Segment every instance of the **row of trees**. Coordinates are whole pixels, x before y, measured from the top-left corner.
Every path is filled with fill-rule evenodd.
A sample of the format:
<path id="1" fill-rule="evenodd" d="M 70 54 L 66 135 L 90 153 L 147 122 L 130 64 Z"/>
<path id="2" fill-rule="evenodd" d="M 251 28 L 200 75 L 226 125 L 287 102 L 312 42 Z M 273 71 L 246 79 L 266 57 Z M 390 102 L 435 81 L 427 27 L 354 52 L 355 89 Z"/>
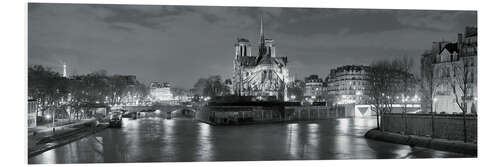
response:
<path id="1" fill-rule="evenodd" d="M 200 78 L 194 85 L 192 90 L 195 97 L 196 98 L 197 96 L 212 97 L 219 96 L 228 95 L 232 92 L 230 92 L 231 88 L 229 86 L 228 82 L 232 82 L 228 80 L 223 80 L 221 76 L 217 75 L 213 75 L 215 76 L 210 76 L 207 78 Z M 288 85 L 288 94 L 291 95 L 295 96 L 296 99 L 302 99 L 304 95 L 305 87 L 305 82 L 301 80 L 297 80 L 293 82 L 291 83 L 293 84 Z"/>
<path id="2" fill-rule="evenodd" d="M 210 76 L 207 78 L 200 78 L 194 85 L 193 92 L 195 96 L 201 96 L 210 97 L 221 96 L 230 94 L 230 89 L 227 84 L 223 81 L 222 77 L 218 75 L 213 75 L 215 76 Z"/>
<path id="3" fill-rule="evenodd" d="M 413 63 L 412 59 L 407 57 L 403 57 L 391 60 L 383 60 L 372 63 L 369 73 L 369 90 L 370 103 L 374 106 L 372 109 L 377 115 L 377 127 L 381 128 L 380 120 L 381 115 L 392 111 L 392 104 L 396 103 L 403 104 L 402 118 L 404 121 L 404 132 L 407 132 L 407 105 L 409 101 L 406 97 L 411 97 L 418 94 L 422 97 L 422 109 L 429 109 L 422 112 L 430 113 L 432 122 L 432 132 L 431 136 L 434 136 L 435 127 L 434 122 L 436 112 L 433 105 L 436 101 L 437 92 L 442 91 L 449 91 L 454 98 L 454 101 L 460 110 L 463 116 L 463 125 L 464 141 L 467 142 L 466 119 L 466 114 L 469 107 L 471 108 L 471 112 L 475 114 L 475 107 L 474 107 L 467 106 L 467 101 L 471 101 L 473 96 L 472 89 L 474 83 L 473 74 L 474 67 L 468 66 L 466 60 L 449 62 L 449 66 L 443 66 L 444 69 L 438 69 L 434 68 L 434 54 L 431 52 L 424 52 L 421 63 L 422 67 L 421 69 L 422 77 L 419 83 L 412 73 Z M 437 90 L 439 87 L 443 89 L 450 89 L 448 90 Z"/>
<path id="4" fill-rule="evenodd" d="M 68 109 L 78 117 L 79 111 L 87 111 L 96 106 L 120 104 L 133 100 L 144 100 L 149 92 L 146 86 L 136 81 L 132 83 L 123 76 L 117 75 L 107 75 L 106 71 L 99 71 L 84 75 L 76 76 L 69 78 L 62 77 L 60 74 L 48 68 L 38 65 L 33 65 L 28 68 L 28 96 L 38 102 L 39 106 L 37 113 L 41 111 L 44 116 L 46 111 L 55 111 L 59 115 L 64 114 L 68 116 L 72 113 L 63 114 Z"/>
<path id="5" fill-rule="evenodd" d="M 412 96 L 413 98 L 417 93 L 417 80 L 412 73 L 413 61 L 411 58 L 405 56 L 391 60 L 383 60 L 372 63 L 370 70 L 368 72 L 368 90 L 369 103 L 375 106 L 371 109 L 377 114 L 377 127 L 380 128 L 380 116 L 393 110 L 393 104 L 398 103 L 403 104 L 403 116 L 406 121 L 406 114 L 408 110 L 407 106 Z M 405 124 L 405 130 L 406 128 L 406 122 Z"/>
<path id="6" fill-rule="evenodd" d="M 288 87 L 288 94 L 289 96 L 293 96 L 296 98 L 291 100 L 300 100 L 304 99 L 305 85 L 305 81 L 301 80 L 296 80 L 289 84 Z"/>

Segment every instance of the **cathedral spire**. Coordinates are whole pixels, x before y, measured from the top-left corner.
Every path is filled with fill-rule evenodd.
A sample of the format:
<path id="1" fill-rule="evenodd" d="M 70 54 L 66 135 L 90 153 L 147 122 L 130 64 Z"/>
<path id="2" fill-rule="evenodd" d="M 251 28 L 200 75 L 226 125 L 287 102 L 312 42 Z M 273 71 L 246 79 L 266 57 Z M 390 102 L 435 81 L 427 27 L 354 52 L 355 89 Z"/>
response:
<path id="1" fill-rule="evenodd" d="M 260 21 L 260 35 L 259 33 L 260 39 L 259 54 L 259 56 L 263 56 L 264 55 L 266 51 L 265 44 L 264 32 L 263 25 L 263 17 L 261 14 Z"/>
<path id="2" fill-rule="evenodd" d="M 260 21 L 260 44 L 263 45 L 265 41 L 264 36 L 263 21 L 263 16 L 261 16 Z"/>

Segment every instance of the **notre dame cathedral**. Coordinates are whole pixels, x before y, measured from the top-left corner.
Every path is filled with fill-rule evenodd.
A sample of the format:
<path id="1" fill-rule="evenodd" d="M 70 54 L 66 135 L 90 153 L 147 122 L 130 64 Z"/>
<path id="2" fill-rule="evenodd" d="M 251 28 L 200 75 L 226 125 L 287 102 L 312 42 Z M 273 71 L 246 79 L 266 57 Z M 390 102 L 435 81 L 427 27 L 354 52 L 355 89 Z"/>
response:
<path id="1" fill-rule="evenodd" d="M 287 67 L 287 57 L 277 57 L 276 54 L 275 46 L 272 39 L 268 39 L 264 38 L 264 31 L 261 17 L 260 24 L 260 38 L 258 49 L 258 54 L 255 56 L 251 54 L 251 45 L 249 39 L 238 38 L 235 47 L 235 53 L 232 83 L 232 93 L 239 96 L 269 96 L 274 97 L 279 100 L 286 100 L 287 84 L 289 81 L 289 73 Z"/>

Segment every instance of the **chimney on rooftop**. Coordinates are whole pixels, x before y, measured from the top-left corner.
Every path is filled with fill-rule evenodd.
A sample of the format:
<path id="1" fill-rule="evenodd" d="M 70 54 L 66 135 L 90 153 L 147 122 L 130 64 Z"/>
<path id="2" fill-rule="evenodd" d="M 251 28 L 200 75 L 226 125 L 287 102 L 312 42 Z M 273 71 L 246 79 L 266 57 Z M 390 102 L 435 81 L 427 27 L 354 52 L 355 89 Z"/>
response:
<path id="1" fill-rule="evenodd" d="M 461 33 L 459 33 L 457 39 L 458 37 L 457 42 L 457 47 L 458 55 L 461 56 L 463 45 L 463 34 Z"/>

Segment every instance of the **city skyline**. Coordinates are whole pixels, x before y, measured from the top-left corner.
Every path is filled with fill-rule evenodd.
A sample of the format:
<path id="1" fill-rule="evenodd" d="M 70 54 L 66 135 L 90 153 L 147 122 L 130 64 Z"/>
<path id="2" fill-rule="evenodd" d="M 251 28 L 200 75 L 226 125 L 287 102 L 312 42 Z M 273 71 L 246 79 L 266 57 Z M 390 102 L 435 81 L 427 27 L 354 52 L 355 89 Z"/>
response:
<path id="1" fill-rule="evenodd" d="M 465 26 L 477 26 L 476 11 L 378 10 L 358 9 L 298 8 L 213 7 L 201 6 L 119 5 L 58 4 L 28 4 L 28 63 L 48 66 L 57 71 L 62 71 L 61 61 L 69 66 L 69 74 L 75 72 L 82 74 L 104 69 L 111 74 L 127 74 L 136 75 L 141 82 L 146 83 L 153 81 L 171 81 L 176 87 L 191 88 L 198 78 L 207 77 L 214 74 L 219 74 L 224 78 L 230 78 L 236 38 L 240 37 L 249 39 L 253 47 L 252 52 L 257 53 L 259 16 L 263 16 L 266 36 L 276 41 L 278 56 L 287 56 L 290 62 L 290 74 L 298 80 L 315 73 L 324 78 L 331 68 L 352 64 L 368 64 L 375 60 L 391 58 L 395 56 L 407 55 L 417 60 L 424 51 L 429 48 L 432 41 L 446 40 L 454 41 L 456 34 L 462 32 Z"/>
<path id="2" fill-rule="evenodd" d="M 27 10 L 27 100 L 26 120 L 27 125 L 27 164 L 174 162 L 217 161 L 404 159 L 443 158 L 477 158 L 478 130 L 478 107 L 478 41 L 477 10 L 460 11 L 444 10 L 301 8 L 131 5 L 32 3 L 27 3 Z"/>

